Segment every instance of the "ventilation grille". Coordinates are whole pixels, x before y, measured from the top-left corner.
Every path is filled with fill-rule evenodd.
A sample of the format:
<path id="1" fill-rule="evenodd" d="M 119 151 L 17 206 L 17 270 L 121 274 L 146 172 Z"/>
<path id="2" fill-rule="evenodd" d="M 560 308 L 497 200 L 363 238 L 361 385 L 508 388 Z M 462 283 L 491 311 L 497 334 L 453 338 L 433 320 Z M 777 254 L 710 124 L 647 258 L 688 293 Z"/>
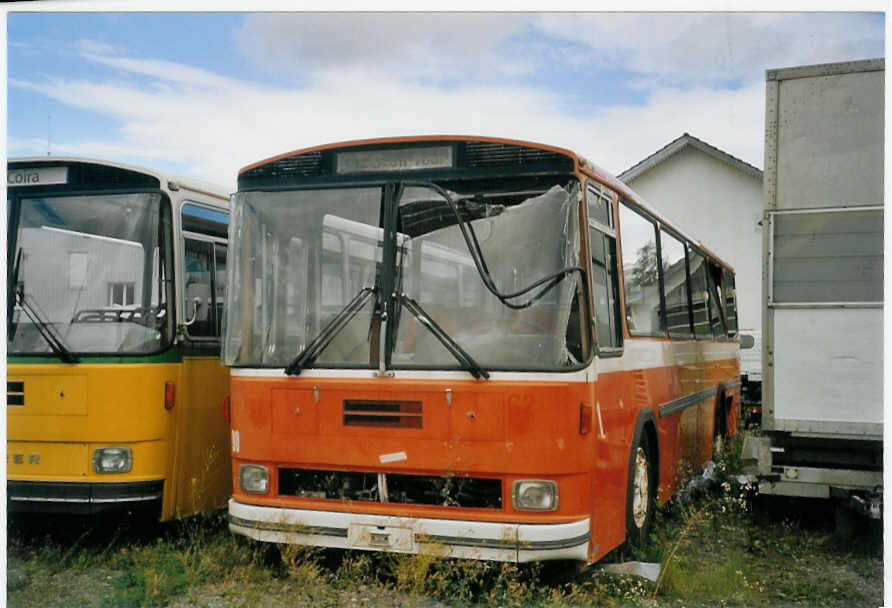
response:
<path id="1" fill-rule="evenodd" d="M 497 167 L 561 162 L 566 164 L 568 169 L 572 168 L 572 162 L 569 157 L 547 150 L 500 143 L 482 142 L 468 142 L 465 148 L 465 164 L 469 167 L 479 168 L 488 167 Z"/>
<path id="2" fill-rule="evenodd" d="M 452 475 L 442 476 L 430 476 L 398 474 L 279 468 L 278 493 L 282 496 L 296 496 L 305 498 L 328 499 L 454 507 L 500 509 L 502 505 L 502 485 L 500 479 L 475 478 Z"/>
<path id="3" fill-rule="evenodd" d="M 24 381 L 7 381 L 7 406 L 24 406 L 25 404 L 24 400 L 25 396 L 24 391 Z"/>
<path id="4" fill-rule="evenodd" d="M 240 178 L 249 180 L 262 179 L 286 179 L 296 177 L 309 177 L 323 175 L 323 156 L 321 151 L 317 151 L 285 158 L 252 169 L 244 173 Z"/>
<path id="5" fill-rule="evenodd" d="M 423 423 L 422 403 L 417 401 L 374 401 L 344 400 L 343 405 L 343 422 L 344 426 L 401 428 L 420 429 Z"/>

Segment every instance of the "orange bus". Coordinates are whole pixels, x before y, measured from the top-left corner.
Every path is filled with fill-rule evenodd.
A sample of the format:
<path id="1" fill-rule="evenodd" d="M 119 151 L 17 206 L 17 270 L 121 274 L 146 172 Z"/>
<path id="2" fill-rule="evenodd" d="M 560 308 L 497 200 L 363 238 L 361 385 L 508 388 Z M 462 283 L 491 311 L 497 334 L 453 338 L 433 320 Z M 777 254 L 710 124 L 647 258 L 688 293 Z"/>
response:
<path id="1" fill-rule="evenodd" d="M 242 169 L 233 199 L 223 359 L 231 368 L 229 414 L 231 422 L 234 494 L 229 504 L 230 530 L 262 541 L 519 562 L 554 559 L 595 561 L 625 541 L 643 543 L 652 524 L 656 505 L 669 499 L 684 478 L 712 458 L 715 438 L 734 433 L 739 415 L 739 354 L 733 271 L 698 242 L 671 226 L 624 184 L 573 152 L 547 145 L 484 137 L 436 136 L 355 141 L 294 151 Z"/>

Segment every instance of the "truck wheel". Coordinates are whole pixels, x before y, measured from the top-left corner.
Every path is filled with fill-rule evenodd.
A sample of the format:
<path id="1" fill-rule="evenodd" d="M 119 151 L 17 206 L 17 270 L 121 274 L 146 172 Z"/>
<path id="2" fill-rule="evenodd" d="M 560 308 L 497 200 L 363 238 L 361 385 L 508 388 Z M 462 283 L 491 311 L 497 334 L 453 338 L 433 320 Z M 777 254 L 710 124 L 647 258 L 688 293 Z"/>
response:
<path id="1" fill-rule="evenodd" d="M 627 495 L 626 520 L 627 540 L 632 547 L 642 547 L 647 541 L 653 521 L 655 506 L 657 476 L 655 468 L 654 450 L 647 434 L 642 432 L 639 440 L 631 453 Z"/>

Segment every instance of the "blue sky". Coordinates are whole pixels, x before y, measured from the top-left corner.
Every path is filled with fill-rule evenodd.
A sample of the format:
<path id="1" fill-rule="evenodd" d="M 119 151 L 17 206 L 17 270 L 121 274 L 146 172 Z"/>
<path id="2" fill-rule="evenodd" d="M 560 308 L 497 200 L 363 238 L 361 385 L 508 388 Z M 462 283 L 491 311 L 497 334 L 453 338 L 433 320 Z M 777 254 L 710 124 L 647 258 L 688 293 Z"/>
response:
<path id="1" fill-rule="evenodd" d="M 572 148 L 612 172 L 619 173 L 686 132 L 761 168 L 765 69 L 884 56 L 885 16 L 880 13 L 275 13 L 17 13 L 15 3 L 7 17 L 7 155 L 46 155 L 70 155 L 109 158 L 201 178 L 233 188 L 238 168 L 266 157 L 315 144 L 376 136 L 451 133 L 515 137 Z M 23 3 L 18 8 L 31 10 L 40 3 Z"/>

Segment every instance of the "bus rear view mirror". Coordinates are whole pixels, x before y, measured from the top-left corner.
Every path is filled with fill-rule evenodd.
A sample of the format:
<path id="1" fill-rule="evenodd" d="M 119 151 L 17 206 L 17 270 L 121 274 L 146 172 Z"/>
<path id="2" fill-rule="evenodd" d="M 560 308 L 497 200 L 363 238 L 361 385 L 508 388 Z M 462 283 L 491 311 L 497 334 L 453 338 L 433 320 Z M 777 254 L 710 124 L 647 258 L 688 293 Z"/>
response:
<path id="1" fill-rule="evenodd" d="M 752 335 L 744 334 L 740 334 L 740 349 L 744 350 L 753 348 L 755 344 L 755 340 Z"/>

